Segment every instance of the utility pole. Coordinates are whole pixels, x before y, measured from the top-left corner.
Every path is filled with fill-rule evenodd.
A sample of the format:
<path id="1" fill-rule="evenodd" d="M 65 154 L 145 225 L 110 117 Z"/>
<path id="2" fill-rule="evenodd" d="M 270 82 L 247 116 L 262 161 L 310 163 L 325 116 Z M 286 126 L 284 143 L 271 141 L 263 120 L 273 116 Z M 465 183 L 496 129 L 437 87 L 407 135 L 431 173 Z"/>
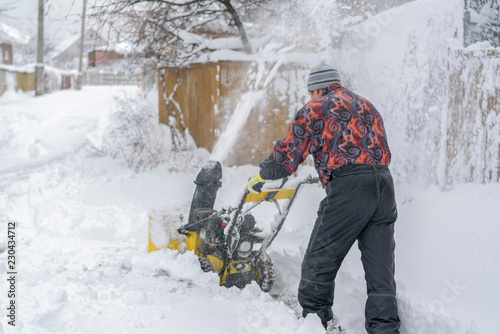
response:
<path id="1" fill-rule="evenodd" d="M 464 36 L 463 37 L 463 41 L 464 47 L 465 47 L 469 46 L 472 42 L 471 33 L 471 14 L 468 8 L 468 4 L 467 0 L 464 0 L 464 6 L 463 27 L 463 32 Z"/>
<path id="2" fill-rule="evenodd" d="M 44 50 L 43 52 L 44 47 L 43 43 L 44 19 L 44 0 L 39 0 L 38 23 L 37 49 L 37 62 L 35 68 L 35 95 L 38 96 L 45 94 L 44 79 L 44 66 L 43 62 L 44 62 L 43 58 Z"/>
<path id="3" fill-rule="evenodd" d="M 83 0 L 83 9 L 82 18 L 81 33 L 80 48 L 79 65 L 78 72 L 77 85 L 77 89 L 81 89 L 82 85 L 82 67 L 84 46 L 85 26 L 86 5 L 86 0 Z"/>

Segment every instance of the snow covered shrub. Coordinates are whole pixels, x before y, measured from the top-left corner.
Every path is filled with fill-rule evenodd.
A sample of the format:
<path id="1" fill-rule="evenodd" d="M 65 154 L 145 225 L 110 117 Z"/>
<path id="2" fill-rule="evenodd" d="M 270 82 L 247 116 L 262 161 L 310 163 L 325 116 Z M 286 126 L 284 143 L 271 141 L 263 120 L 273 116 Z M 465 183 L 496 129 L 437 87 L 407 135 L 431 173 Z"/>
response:
<path id="1" fill-rule="evenodd" d="M 201 168 L 204 160 L 204 154 L 200 155 L 193 140 L 187 131 L 183 137 L 176 133 L 176 137 L 182 137 L 186 139 L 182 149 L 178 149 L 172 145 L 172 137 L 171 128 L 164 124 L 158 124 L 158 107 L 148 98 L 148 94 L 140 93 L 135 96 L 116 96 L 116 109 L 111 118 L 111 123 L 105 136 L 106 150 L 111 157 L 123 160 L 126 166 L 138 172 L 153 168 L 164 164 L 168 171 L 175 172 Z"/>
<path id="2" fill-rule="evenodd" d="M 60 71 L 52 67 L 48 66 L 44 66 L 44 76 L 45 92 L 48 93 L 56 91 L 61 89 L 62 77 Z"/>

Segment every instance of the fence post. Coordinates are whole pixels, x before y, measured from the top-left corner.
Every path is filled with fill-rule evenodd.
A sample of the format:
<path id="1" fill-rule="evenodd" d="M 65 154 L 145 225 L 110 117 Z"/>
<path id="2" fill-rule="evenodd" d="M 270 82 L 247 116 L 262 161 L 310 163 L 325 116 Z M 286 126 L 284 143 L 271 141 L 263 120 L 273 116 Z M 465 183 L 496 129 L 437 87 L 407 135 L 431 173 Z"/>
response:
<path id="1" fill-rule="evenodd" d="M 43 25 L 44 21 L 44 0 L 39 0 L 38 23 L 37 49 L 37 63 L 35 69 L 35 95 L 37 96 L 45 94 L 44 79 L 43 53 L 44 46 L 43 43 L 43 33 L 44 29 Z"/>
<path id="2" fill-rule="evenodd" d="M 77 89 L 80 90 L 82 86 L 82 66 L 84 47 L 84 43 L 85 33 L 84 28 L 85 30 L 85 24 L 86 0 L 83 1 L 82 22 L 81 29 L 80 48 L 78 73 L 77 84 Z"/>

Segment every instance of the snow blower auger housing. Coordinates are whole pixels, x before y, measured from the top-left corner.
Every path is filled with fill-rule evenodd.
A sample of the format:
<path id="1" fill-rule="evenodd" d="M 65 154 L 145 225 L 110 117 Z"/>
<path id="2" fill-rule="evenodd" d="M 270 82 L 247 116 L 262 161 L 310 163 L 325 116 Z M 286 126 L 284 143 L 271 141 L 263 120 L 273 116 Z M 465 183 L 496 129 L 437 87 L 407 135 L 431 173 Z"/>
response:
<path id="1" fill-rule="evenodd" d="M 188 250 L 193 251 L 199 258 L 201 268 L 207 272 L 217 272 L 220 278 L 220 284 L 227 287 L 235 286 L 242 288 L 254 280 L 258 283 L 262 290 L 266 292 L 271 291 L 275 278 L 273 264 L 266 251 L 282 227 L 290 208 L 302 185 L 307 184 L 316 184 L 319 179 L 308 176 L 302 179 L 296 179 L 292 182 L 287 179 L 280 180 L 276 187 L 265 187 L 260 194 L 256 195 L 245 191 L 237 208 L 227 208 L 217 211 L 213 208 L 218 190 L 221 186 L 222 170 L 220 163 L 216 161 L 207 161 L 195 180 L 196 187 L 191 205 L 187 223 L 176 230 L 180 234 L 165 247 L 181 251 Z M 275 204 L 278 210 L 267 234 L 263 234 L 256 226 L 256 221 L 250 211 L 263 202 L 270 202 Z M 160 248 L 152 242 L 154 230 L 150 220 L 149 229 L 149 252 Z"/>

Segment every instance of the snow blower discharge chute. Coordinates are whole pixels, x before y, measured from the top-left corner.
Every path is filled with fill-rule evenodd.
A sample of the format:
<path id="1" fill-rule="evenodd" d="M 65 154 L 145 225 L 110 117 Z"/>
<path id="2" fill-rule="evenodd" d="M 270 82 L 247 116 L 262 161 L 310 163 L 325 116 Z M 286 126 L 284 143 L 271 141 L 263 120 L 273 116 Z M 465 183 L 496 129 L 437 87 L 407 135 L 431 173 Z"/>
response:
<path id="1" fill-rule="evenodd" d="M 156 234 L 159 229 L 152 227 L 156 223 L 150 214 L 148 227 L 149 237 L 149 252 L 164 248 L 175 249 L 180 251 L 191 250 L 199 257 L 201 268 L 207 272 L 217 272 L 220 278 L 220 285 L 228 287 L 235 286 L 242 288 L 254 280 L 258 283 L 262 290 L 266 292 L 271 291 L 275 278 L 273 264 L 266 251 L 282 227 L 291 206 L 301 187 L 305 184 L 317 184 L 318 178 L 314 178 L 309 175 L 302 179 L 296 179 L 292 181 L 287 178 L 280 180 L 276 187 L 264 187 L 261 193 L 257 195 L 245 191 L 237 208 L 225 208 L 218 211 L 213 209 L 218 189 L 221 187 L 222 171 L 220 163 L 216 161 L 207 161 L 195 180 L 196 188 L 192 200 L 187 224 L 183 225 L 177 229 L 175 238 L 170 238 L 168 245 L 158 245 Z M 274 203 L 278 211 L 274 218 L 269 233 L 262 233 L 256 226 L 257 222 L 250 211 L 264 202 Z"/>

